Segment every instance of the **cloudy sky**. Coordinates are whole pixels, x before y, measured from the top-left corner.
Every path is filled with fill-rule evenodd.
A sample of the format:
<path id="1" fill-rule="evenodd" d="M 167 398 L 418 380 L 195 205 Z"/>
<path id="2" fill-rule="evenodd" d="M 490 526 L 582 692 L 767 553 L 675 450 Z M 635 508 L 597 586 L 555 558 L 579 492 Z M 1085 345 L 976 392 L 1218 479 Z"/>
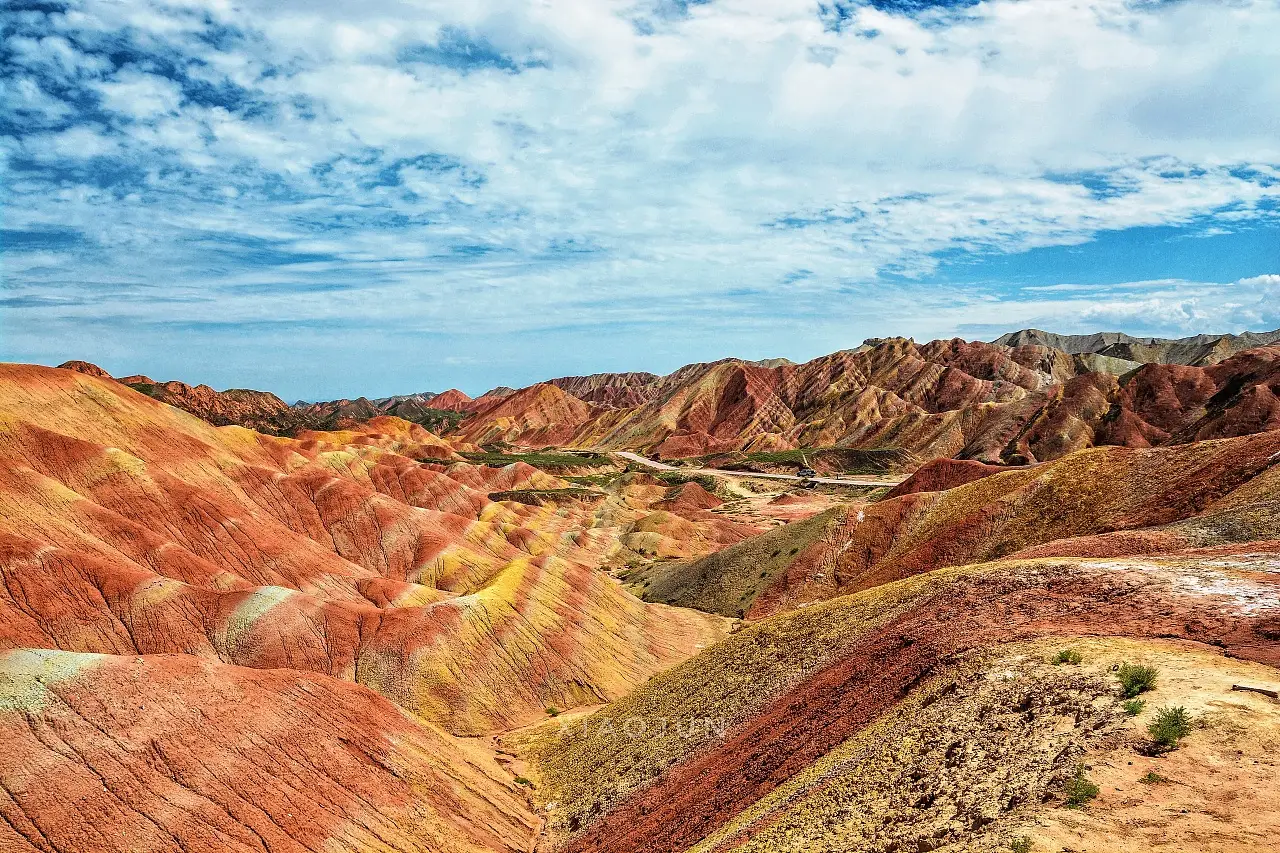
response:
<path id="1" fill-rule="evenodd" d="M 670 370 L 686 362 L 734 356 L 807 358 L 884 335 L 988 337 L 1029 325 L 1074 332 L 1107 329 L 1163 335 L 1278 328 L 1280 313 L 1280 0 L 440 0 L 176 0 L 6 0 L 0 7 L 0 166 L 3 170 L 0 359 L 49 363 L 88 358 L 111 371 L 272 390 L 292 399 L 515 385 L 554 375 L 622 369 Z"/>

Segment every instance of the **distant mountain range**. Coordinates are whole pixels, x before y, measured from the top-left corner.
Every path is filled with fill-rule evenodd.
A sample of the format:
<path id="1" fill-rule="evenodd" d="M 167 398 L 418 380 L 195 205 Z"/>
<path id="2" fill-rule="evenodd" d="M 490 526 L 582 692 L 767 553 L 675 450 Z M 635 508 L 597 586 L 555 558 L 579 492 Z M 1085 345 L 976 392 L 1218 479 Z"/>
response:
<path id="1" fill-rule="evenodd" d="M 439 433 L 454 430 L 477 402 L 455 388 L 439 393 L 427 392 L 371 399 L 363 397 L 321 402 L 299 401 L 291 405 L 273 393 L 243 389 L 216 390 L 204 384 L 192 386 L 180 381 L 157 381 L 142 374 L 115 378 L 98 366 L 82 361 L 70 361 L 58 366 L 101 378 L 111 378 L 155 399 L 185 410 L 215 425 L 242 425 L 270 435 L 294 435 L 303 430 L 321 431 L 347 429 L 381 416 L 392 415 Z M 496 389 L 478 400 L 483 405 L 515 389 Z"/>
<path id="2" fill-rule="evenodd" d="M 1215 364 L 1238 352 L 1275 343 L 1280 340 L 1280 330 L 1270 332 L 1215 335 L 1202 334 L 1178 339 L 1140 338 L 1117 332 L 1106 332 L 1083 335 L 1064 335 L 1033 329 L 1027 329 L 1000 336 L 992 343 L 1013 347 L 1030 345 L 1050 347 L 1072 354 L 1095 354 L 1140 364 L 1145 363 L 1174 364 L 1201 366 Z"/>
<path id="3" fill-rule="evenodd" d="M 734 451 L 765 452 L 805 447 L 902 448 L 925 460 L 946 456 L 995 464 L 1022 464 L 1058 458 L 1072 451 L 1096 445 L 1145 446 L 1248 434 L 1280 427 L 1280 346 L 1280 331 L 1234 335 L 1200 335 L 1180 339 L 1138 338 L 1118 333 L 1067 336 L 1028 328 L 986 343 L 953 339 L 920 344 L 905 338 L 870 339 L 860 346 L 798 364 L 780 358 L 757 362 L 734 359 L 687 365 L 664 377 L 642 371 L 556 378 L 521 389 L 497 388 L 473 400 L 456 389 L 383 398 L 288 404 L 267 392 L 214 389 L 133 376 L 118 381 L 219 425 L 235 423 L 273 434 L 348 428 L 390 414 L 474 444 L 538 448 L 550 446 L 638 450 L 671 459 Z M 71 361 L 62 367 L 106 376 L 93 365 Z"/>
<path id="4" fill-rule="evenodd" d="M 556 379 L 522 389 L 472 413 L 459 427 L 459 436 L 473 443 L 630 449 L 676 458 L 733 451 L 763 452 L 805 447 L 902 448 L 922 459 L 952 457 L 1001 464 L 1019 464 L 1055 459 L 1077 449 L 1096 445 L 1145 446 L 1238 435 L 1280 427 L 1280 410 L 1275 401 L 1278 349 L 1266 345 L 1280 339 L 1280 332 L 1195 337 L 1175 340 L 1132 338 L 1115 332 L 1073 337 L 1025 329 L 989 343 L 954 340 L 920 344 L 904 338 L 870 339 L 861 346 L 799 364 L 770 365 L 734 359 L 687 366 L 661 377 L 646 373 L 618 373 Z"/>

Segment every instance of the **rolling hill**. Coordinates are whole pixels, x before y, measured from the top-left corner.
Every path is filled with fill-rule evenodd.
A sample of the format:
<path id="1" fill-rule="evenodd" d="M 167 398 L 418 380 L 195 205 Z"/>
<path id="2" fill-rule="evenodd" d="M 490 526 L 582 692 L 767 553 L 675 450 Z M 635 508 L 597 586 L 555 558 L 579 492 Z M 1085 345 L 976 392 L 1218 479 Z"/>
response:
<path id="1" fill-rule="evenodd" d="M 1186 355 L 1194 364 L 1164 363 L 1193 344 L 1149 344 L 1136 361 L 1092 352 L 1075 353 L 1038 343 L 1010 346 L 950 340 L 920 344 L 904 339 L 884 339 L 797 365 L 788 363 L 770 367 L 737 360 L 690 365 L 662 378 L 643 374 L 610 374 L 554 380 L 527 388 L 473 411 L 458 427 L 457 437 L 473 443 L 502 442 L 530 448 L 547 445 L 636 450 L 667 458 L 811 448 L 900 449 L 925 460 L 946 457 L 1015 465 L 1055 459 L 1082 448 L 1107 445 L 1142 447 L 1248 434 L 1280 426 L 1280 409 L 1276 403 L 1278 348 L 1237 349 L 1254 338 L 1212 339 L 1222 359 Z M 1012 342 L 1037 338 L 1031 334 L 1011 337 Z"/>
<path id="2" fill-rule="evenodd" d="M 1280 728 L 1280 423 L 1273 422 L 1277 347 L 1249 348 L 1203 364 L 1146 363 L 1112 375 L 1114 340 L 1076 354 L 1043 346 L 885 340 L 803 364 L 720 361 L 667 376 L 597 374 L 445 403 L 471 409 L 456 433 L 441 436 L 382 408 L 427 406 L 430 397 L 387 398 L 322 430 L 294 423 L 289 437 L 208 420 L 275 408 L 270 401 L 118 381 L 91 367 L 0 366 L 0 738 L 0 847 L 17 851 L 329 850 L 574 853 L 1105 849 L 1118 836 L 1132 849 L 1258 850 L 1280 827 L 1275 750 Z M 726 465 L 790 465 L 789 444 L 812 446 L 824 466 L 877 465 L 915 471 L 888 494 L 839 497 L 676 471 L 630 473 L 604 455 L 527 448 L 612 446 L 613 441 L 665 454 L 707 449 Z M 1178 707 L 1193 721 L 1169 745 L 1155 739 L 1156 721 Z M 1136 662 L 1153 670 L 1139 695 L 1125 679 Z"/>

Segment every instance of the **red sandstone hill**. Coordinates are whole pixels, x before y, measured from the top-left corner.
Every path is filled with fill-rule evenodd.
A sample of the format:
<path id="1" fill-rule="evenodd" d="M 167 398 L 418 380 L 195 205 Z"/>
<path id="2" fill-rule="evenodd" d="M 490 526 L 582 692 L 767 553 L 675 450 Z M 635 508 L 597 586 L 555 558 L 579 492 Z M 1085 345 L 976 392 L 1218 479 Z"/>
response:
<path id="1" fill-rule="evenodd" d="M 285 669 L 252 669 L 185 654 L 126 656 L 47 650 L 0 651 L 0 782 L 0 849 L 7 851 L 82 851 L 88 853 L 151 851 L 294 851 L 334 849 L 414 853 L 425 850 L 473 853 L 526 850 L 540 822 L 501 767 L 465 742 L 425 726 L 368 688 L 325 676 Z"/>
<path id="2" fill-rule="evenodd" d="M 450 389 L 442 393 L 429 397 L 424 403 L 430 407 L 441 410 L 454 411 L 458 412 L 467 411 L 474 401 L 464 393 L 456 389 Z"/>
<path id="3" fill-rule="evenodd" d="M 973 460 L 961 460 L 943 457 L 933 460 L 920 467 L 905 480 L 893 488 L 884 496 L 886 500 L 917 492 L 944 491 L 988 476 L 1010 470 L 1007 466 L 990 465 Z"/>
<path id="4" fill-rule="evenodd" d="M 1160 850 L 1173 835 L 1191 850 L 1210 832 L 1213 850 L 1249 851 L 1259 827 L 1275 827 L 1272 739 L 1280 729 L 1280 714 L 1264 695 L 1244 699 L 1231 685 L 1280 686 L 1280 586 L 1267 566 L 1277 554 L 1273 548 L 1212 559 L 1044 560 L 989 563 L 929 573 L 747 625 L 723 641 L 571 727 L 546 726 L 505 740 L 529 759 L 537 802 L 548 809 L 556 849 L 578 853 L 673 853 L 701 851 L 1006 850 L 1017 837 L 1036 837 L 1033 849 L 1062 849 L 1089 837 L 1088 849 L 1110 850 L 1109 839 L 1126 836 L 1132 850 Z M 1143 703 L 1183 706 L 1212 726 L 1232 725 L 1235 736 L 1201 729 L 1165 759 L 1150 749 L 1150 712 L 1127 713 L 1115 670 L 1123 662 L 1149 664 L 1158 675 Z M 1148 803 L 1150 819 L 1169 810 L 1166 794 L 1153 794 L 1148 780 L 1174 777 L 1189 784 L 1178 810 L 1212 818 L 1152 826 L 1128 809 Z M 1063 805 L 1068 782 L 1078 772 L 1108 784 L 1083 818 Z M 1078 652 L 1080 665 L 1053 665 L 1057 651 Z"/>
<path id="5" fill-rule="evenodd" d="M 558 446 L 568 444 L 582 425 L 588 422 L 592 410 L 589 405 L 552 384 L 542 383 L 494 400 L 462 424 L 458 432 L 459 437 L 476 444 L 518 441 L 522 444 L 533 447 Z"/>
<path id="6" fill-rule="evenodd" d="M 218 427 L 91 371 L 0 364 L 0 740 L 0 850 L 527 850 L 538 824 L 513 776 L 464 735 L 479 735 L 544 718 L 546 707 L 570 708 L 614 698 L 726 633 L 721 618 L 641 603 L 598 568 L 635 543 L 685 556 L 740 540 L 760 528 L 705 513 L 710 496 L 671 501 L 668 486 L 619 483 L 592 503 L 569 501 L 536 506 L 489 499 L 489 494 L 568 491 L 568 484 L 520 462 L 497 469 L 458 462 L 449 445 L 419 426 L 384 415 L 345 431 L 299 431 L 297 438 L 278 438 L 236 426 Z"/>
<path id="7" fill-rule="evenodd" d="M 956 339 L 919 344 L 902 338 L 879 339 L 799 365 L 782 360 L 748 362 L 734 359 L 688 365 L 665 377 L 646 373 L 611 373 L 555 379 L 517 391 L 499 387 L 474 400 L 459 392 L 288 405 L 272 394 L 128 378 L 135 389 L 217 424 L 240 424 L 270 434 L 293 434 L 302 429 L 346 429 L 388 413 L 475 444 L 502 442 L 529 449 L 550 446 L 638 450 L 668 458 L 806 448 L 903 449 L 922 459 L 945 457 L 1008 465 L 1050 460 L 1082 448 L 1107 445 L 1142 447 L 1245 434 L 1280 427 L 1278 347 L 1240 348 L 1272 341 L 1274 335 L 1202 336 L 1175 341 L 1127 338 L 1121 335 L 1057 336 L 1030 330 L 991 344 Z M 68 362 L 69 368 L 104 376 L 93 364 Z"/>
<path id="8" fill-rule="evenodd" d="M 660 564 L 630 579 L 651 597 L 749 618 L 733 635 L 567 729 L 549 726 L 505 738 L 531 762 L 537 802 L 548 806 L 555 848 L 572 853 L 639 853 L 693 851 L 1002 850 L 1024 835 L 1035 848 L 1109 849 L 1107 840 L 1127 831 L 1134 850 L 1159 849 L 1172 834 L 1191 850 L 1211 835 L 1213 849 L 1248 851 L 1259 828 L 1276 826 L 1271 738 L 1280 732 L 1280 712 L 1266 694 L 1239 701 L 1239 684 L 1274 690 L 1280 685 L 1280 539 L 1280 431 L 1162 448 L 1090 448 L 1042 465 L 984 476 L 943 491 L 920 491 L 868 505 L 841 508 L 774 530 L 696 561 Z M 1210 728 L 1231 722 L 1232 734 L 1191 736 L 1171 754 L 1151 744 L 1147 705 L 1185 706 Z M 1207 823 L 1148 825 L 1169 803 L 1143 789 L 1173 772 L 1192 781 L 1178 813 L 1212 815 Z M 1116 673 L 1122 661 L 1153 666 L 1157 685 L 1138 705 L 1126 706 Z M 1080 772 L 1107 783 L 1083 820 L 1064 807 L 1067 781 Z M 652 721 L 704 721 L 698 725 L 646 725 Z M 636 737 L 611 737 L 629 725 Z"/>
<path id="9" fill-rule="evenodd" d="M 113 654 L 186 652 L 248 666 L 285 666 L 363 682 L 407 707 L 458 731 L 471 731 L 602 696 L 641 679 L 716 631 L 714 620 L 676 616 L 669 632 L 657 625 L 667 616 L 640 605 L 595 571 L 627 531 L 605 528 L 586 509 L 579 514 L 489 501 L 488 493 L 567 485 L 522 463 L 501 469 L 440 461 L 442 442 L 427 431 L 394 418 L 374 420 L 352 432 L 300 434 L 300 440 L 276 438 L 235 427 L 219 429 L 117 383 L 66 370 L 6 364 L 0 370 L 0 568 L 7 582 L 0 592 L 0 646 L 53 648 Z M 586 600 L 614 626 L 606 637 L 576 615 Z M 482 677 L 509 695 L 460 694 L 460 680 Z M 495 636 L 472 633 L 474 623 L 505 624 L 499 656 Z M 636 520 L 649 511 L 641 504 L 625 518 Z"/>
<path id="10" fill-rule="evenodd" d="M 0 365 L 0 779 L 0 848 L 9 851 L 544 851 L 999 850 L 1028 835 L 1035 849 L 1100 849 L 1123 832 L 1142 851 L 1172 840 L 1188 849 L 1251 850 L 1275 828 L 1274 747 L 1280 716 L 1266 694 L 1233 692 L 1232 684 L 1279 688 L 1280 432 L 1250 432 L 1269 422 L 1270 351 L 1253 351 L 1194 374 L 1154 374 L 1133 387 L 1128 410 L 1169 437 L 1158 447 L 1087 447 L 1034 466 L 992 474 L 970 462 L 925 465 L 908 495 L 841 506 L 765 533 L 730 514 L 753 496 L 724 501 L 694 483 L 670 486 L 649 475 L 619 475 L 589 501 L 491 501 L 492 493 L 583 491 L 521 463 L 498 469 L 435 457 L 452 446 L 417 425 L 382 415 L 340 431 L 305 431 L 290 439 L 207 422 L 91 372 Z M 724 435 L 742 424 L 777 425 L 820 404 L 839 411 L 841 392 L 805 392 L 800 373 L 829 391 L 857 371 L 917 409 L 1014 405 L 1083 376 L 1066 354 L 1019 352 L 989 378 L 978 347 L 888 342 L 814 366 L 718 364 L 671 379 L 684 421 Z M 491 429 L 559 441 L 562 425 L 625 417 L 545 384 L 490 400 Z M 1189 707 L 1200 724 L 1171 755 L 1150 755 L 1145 727 L 1161 704 Z M 1114 669 L 1123 661 L 1154 664 L 1159 676 L 1137 718 L 1125 709 Z M 1105 784 L 1086 812 L 1060 808 L 1077 765 Z M 634 588 L 746 621 L 636 600 L 600 568 L 626 564 Z M 1161 771 L 1179 782 L 1158 790 L 1139 780 Z M 1050 662 L 1066 648 L 1082 653 L 1079 665 Z M 570 707 L 604 705 L 590 714 L 551 716 Z M 1194 442 L 1207 429 L 1244 434 Z"/>
<path id="11" fill-rule="evenodd" d="M 902 448 L 922 458 L 952 457 L 998 464 L 1019 464 L 1054 459 L 1081 448 L 1103 445 L 1141 447 L 1253 433 L 1280 426 L 1276 389 L 1280 376 L 1280 346 L 1243 351 L 1205 367 L 1127 362 L 1124 376 L 1097 370 L 1107 361 L 1037 345 L 1009 346 L 951 340 L 920 344 L 904 339 L 887 339 L 799 364 L 770 367 L 734 360 L 687 366 L 668 376 L 651 378 L 646 374 L 605 374 L 554 380 L 503 398 L 502 404 L 476 409 L 459 428 L 459 435 L 476 442 L 500 440 L 529 448 L 555 444 L 587 448 L 636 449 L 670 458 L 743 450 L 768 451 L 801 447 Z"/>
<path id="12" fill-rule="evenodd" d="M 653 565 L 642 574 L 646 599 L 757 619 L 810 602 L 848 594 L 948 566 L 975 564 L 1017 555 L 1085 557 L 1164 553 L 1211 545 L 1219 546 L 1280 538 L 1280 430 L 1230 439 L 1143 449 L 1109 447 L 1089 449 L 1037 466 L 994 472 L 978 463 L 943 460 L 923 467 L 884 500 L 868 505 L 834 509 L 821 516 L 782 527 L 741 544 L 695 560 Z"/>
<path id="13" fill-rule="evenodd" d="M 122 377 L 117 381 L 153 398 L 187 411 L 215 425 L 242 425 L 272 435 L 287 434 L 297 429 L 312 426 L 311 422 L 274 394 L 251 390 L 235 389 L 219 392 L 206 385 L 191 386 L 179 381 L 157 382 L 141 375 Z M 102 379 L 111 379 L 110 374 L 95 365 L 81 361 L 69 361 L 59 367 Z"/>
<path id="14" fill-rule="evenodd" d="M 455 389 L 439 394 L 411 394 L 371 400 L 363 397 L 311 403 L 300 402 L 291 406 L 272 393 L 241 389 L 217 391 L 206 385 L 191 386 L 179 381 L 158 382 L 144 375 L 132 375 L 115 380 L 155 399 L 189 412 L 215 425 L 241 425 L 269 435 L 296 436 L 300 431 L 347 430 L 388 414 L 442 433 L 455 428 L 472 402 L 466 395 Z M 106 371 L 88 362 L 70 360 L 59 367 L 99 378 L 113 379 Z"/>

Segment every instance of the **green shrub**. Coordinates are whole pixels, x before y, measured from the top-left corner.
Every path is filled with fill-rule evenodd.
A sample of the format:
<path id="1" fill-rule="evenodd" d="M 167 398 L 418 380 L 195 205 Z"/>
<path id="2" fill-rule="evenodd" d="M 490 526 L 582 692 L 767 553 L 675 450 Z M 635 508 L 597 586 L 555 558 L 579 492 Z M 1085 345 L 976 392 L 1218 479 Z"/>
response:
<path id="1" fill-rule="evenodd" d="M 1077 665 L 1081 663 L 1083 659 L 1082 655 L 1075 649 L 1069 648 L 1058 651 L 1050 661 L 1055 665 L 1066 664 Z"/>
<path id="2" fill-rule="evenodd" d="M 1116 673 L 1127 698 L 1132 698 L 1152 689 L 1159 671 L 1153 667 L 1142 665 L 1123 663 L 1118 668 Z"/>
<path id="3" fill-rule="evenodd" d="M 514 778 L 514 782 L 519 785 L 526 786 L 532 786 L 532 782 L 528 778 L 521 776 L 517 776 Z"/>
<path id="4" fill-rule="evenodd" d="M 545 709 L 547 715 L 553 717 L 557 717 L 560 713 L 559 709 L 552 706 Z"/>
<path id="5" fill-rule="evenodd" d="M 1100 787 L 1088 779 L 1085 774 L 1085 767 L 1083 763 L 1078 763 L 1073 777 L 1067 781 L 1064 790 L 1066 798 L 1066 805 L 1071 808 L 1081 808 L 1097 796 L 1100 791 Z"/>
<path id="6" fill-rule="evenodd" d="M 487 450 L 483 452 L 464 452 L 459 454 L 472 464 L 503 466 L 518 462 L 524 462 L 536 468 L 551 470 L 570 467 L 594 467 L 610 464 L 611 460 L 602 454 L 586 452 L 563 452 L 548 451 L 516 453 L 510 453 L 499 450 Z"/>
<path id="7" fill-rule="evenodd" d="M 1024 836 L 1011 840 L 1010 849 L 1015 853 L 1031 853 L 1033 846 L 1030 838 Z"/>
<path id="8" fill-rule="evenodd" d="M 1153 771 L 1150 771 L 1143 776 L 1139 778 L 1138 782 L 1145 784 L 1160 784 L 1169 783 L 1169 779 Z"/>
<path id="9" fill-rule="evenodd" d="M 1145 708 L 1146 704 L 1145 700 L 1135 698 L 1127 700 L 1121 704 L 1124 710 L 1129 716 L 1139 716 Z"/>
<path id="10" fill-rule="evenodd" d="M 1155 719 L 1147 728 L 1148 732 L 1157 745 L 1164 750 L 1170 750 L 1176 748 L 1180 740 L 1191 733 L 1191 717 L 1183 706 L 1167 706 L 1161 708 L 1157 711 Z"/>

